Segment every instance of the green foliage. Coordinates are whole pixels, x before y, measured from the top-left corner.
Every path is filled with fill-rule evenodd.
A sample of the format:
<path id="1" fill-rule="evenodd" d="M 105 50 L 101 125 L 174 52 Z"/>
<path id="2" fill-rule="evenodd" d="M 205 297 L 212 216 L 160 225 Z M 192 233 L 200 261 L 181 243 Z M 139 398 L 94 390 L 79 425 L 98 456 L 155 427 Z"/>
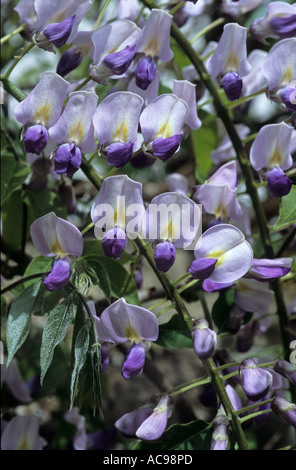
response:
<path id="1" fill-rule="evenodd" d="M 200 111 L 199 116 L 202 121 L 202 126 L 197 130 L 191 132 L 191 136 L 194 153 L 196 164 L 196 177 L 198 181 L 204 182 L 207 178 L 209 174 L 210 170 L 212 166 L 212 161 L 210 157 L 212 151 L 218 147 L 219 140 L 217 121 L 211 114 L 205 111 Z"/>
<path id="2" fill-rule="evenodd" d="M 296 203 L 295 205 L 296 197 L 296 185 L 293 185 L 289 194 L 281 198 L 280 210 L 280 214 L 278 219 L 273 229 L 275 231 L 284 229 L 292 225 L 296 224 Z"/>
<path id="3" fill-rule="evenodd" d="M 221 291 L 218 298 L 214 304 L 212 310 L 212 318 L 214 322 L 218 329 L 218 333 L 225 331 L 231 311 L 234 305 L 234 297 L 235 289 L 230 289 L 225 291 Z"/>
<path id="4" fill-rule="evenodd" d="M 21 161 L 17 161 L 13 156 L 5 154 L 1 156 L 1 204 L 16 190 L 20 188 L 25 181 L 27 177 L 30 172 L 30 167 L 28 164 Z"/>
<path id="5" fill-rule="evenodd" d="M 184 323 L 177 313 L 166 323 L 159 326 L 159 335 L 156 344 L 164 347 L 173 348 L 183 349 L 188 348 L 193 348 L 193 343 L 192 339 L 188 334 L 188 332 Z"/>

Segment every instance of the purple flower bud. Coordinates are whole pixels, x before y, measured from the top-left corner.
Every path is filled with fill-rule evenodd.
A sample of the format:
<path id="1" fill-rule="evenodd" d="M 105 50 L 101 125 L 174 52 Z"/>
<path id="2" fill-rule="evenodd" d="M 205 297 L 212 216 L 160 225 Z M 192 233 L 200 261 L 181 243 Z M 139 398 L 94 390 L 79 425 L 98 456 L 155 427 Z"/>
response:
<path id="1" fill-rule="evenodd" d="M 51 270 L 43 282 L 45 286 L 49 291 L 53 291 L 61 289 L 67 286 L 69 281 L 71 269 L 70 261 L 66 258 L 62 259 L 58 257 L 54 262 Z"/>
<path id="2" fill-rule="evenodd" d="M 292 37 L 296 37 L 296 13 L 289 16 L 280 16 L 280 15 L 272 17 L 272 18 L 269 24 L 271 30 L 275 32 L 277 36 L 281 39 Z"/>
<path id="3" fill-rule="evenodd" d="M 135 75 L 136 85 L 143 90 L 146 90 L 150 84 L 151 84 L 154 79 L 156 75 L 156 64 L 152 57 L 150 56 L 145 56 L 140 60 L 136 66 L 135 71 Z"/>
<path id="4" fill-rule="evenodd" d="M 207 279 L 204 280 L 202 285 L 203 289 L 207 292 L 214 292 L 229 288 L 233 286 L 233 284 L 232 282 L 228 283 L 218 283 L 207 278 Z"/>
<path id="5" fill-rule="evenodd" d="M 280 360 L 277 360 L 274 366 L 274 370 L 291 381 L 295 386 L 296 384 L 296 366 L 284 360 L 278 359 Z"/>
<path id="6" fill-rule="evenodd" d="M 265 397 L 269 390 L 272 384 L 273 379 L 272 374 L 268 371 L 257 366 L 256 362 L 252 359 L 247 359 L 242 361 L 239 368 L 242 379 L 242 386 L 245 393 L 248 398 L 253 402 L 261 399 Z"/>
<path id="7" fill-rule="evenodd" d="M 241 77 L 235 72 L 228 72 L 227 74 L 223 76 L 221 83 L 224 90 L 229 101 L 234 101 L 239 99 L 241 95 L 243 85 L 243 81 Z"/>
<path id="8" fill-rule="evenodd" d="M 105 256 L 112 257 L 110 258 L 120 259 L 121 255 L 123 252 L 127 244 L 127 238 L 125 232 L 121 229 L 116 227 L 108 231 L 105 236 L 102 242 L 102 245 Z"/>
<path id="9" fill-rule="evenodd" d="M 188 270 L 191 274 L 193 278 L 203 280 L 207 278 L 211 275 L 215 268 L 215 266 L 218 260 L 217 259 L 209 258 L 200 258 L 194 260 L 191 266 Z"/>
<path id="10" fill-rule="evenodd" d="M 182 138 L 182 134 L 178 134 L 165 138 L 158 138 L 153 141 L 152 147 L 153 155 L 157 156 L 158 158 L 164 162 L 166 162 L 169 158 L 173 156 L 174 154 L 178 149 Z"/>
<path id="11" fill-rule="evenodd" d="M 24 147 L 26 152 L 35 154 L 40 155 L 41 152 L 46 146 L 49 138 L 47 130 L 44 126 L 40 125 L 35 125 L 28 128 L 24 136 Z"/>
<path id="12" fill-rule="evenodd" d="M 241 409 L 242 407 L 242 403 L 240 398 L 236 391 L 231 385 L 227 384 L 225 388 L 228 396 L 235 411 L 237 411 Z"/>
<path id="13" fill-rule="evenodd" d="M 107 150 L 107 154 L 108 164 L 117 168 L 123 168 L 130 160 L 132 158 L 133 152 L 134 143 L 132 142 L 125 143 L 121 142 L 116 142 L 118 143 L 113 143 L 109 146 Z"/>
<path id="14" fill-rule="evenodd" d="M 167 272 L 173 265 L 175 261 L 176 255 L 176 250 L 174 246 L 171 242 L 165 241 L 164 242 L 158 243 L 155 250 L 154 257 L 157 269 L 163 272 Z"/>
<path id="15" fill-rule="evenodd" d="M 123 49 L 123 50 L 109 54 L 104 58 L 103 63 L 116 75 L 121 75 L 125 73 L 130 65 L 134 57 L 136 49 L 136 45 L 132 47 L 128 46 Z"/>
<path id="16" fill-rule="evenodd" d="M 227 447 L 228 441 L 228 425 L 222 423 L 215 426 L 214 431 L 212 435 L 212 439 L 210 449 L 211 450 L 225 451 Z"/>
<path id="17" fill-rule="evenodd" d="M 296 428 L 296 405 L 287 401 L 287 400 L 281 397 L 277 396 L 273 399 L 273 400 L 271 404 L 271 408 L 273 411 L 275 413 L 280 417 L 284 419 L 294 427 Z"/>
<path id="18" fill-rule="evenodd" d="M 137 269 L 135 275 L 134 274 L 134 279 L 137 289 L 140 289 L 142 287 L 143 281 L 143 274 L 141 269 Z"/>
<path id="19" fill-rule="evenodd" d="M 145 362 L 145 346 L 142 342 L 138 343 L 139 344 L 134 343 L 129 350 L 125 360 L 122 367 L 122 374 L 125 379 L 129 379 L 142 373 Z"/>
<path id="20" fill-rule="evenodd" d="M 199 319 L 194 322 L 192 333 L 195 354 L 202 360 L 208 359 L 212 357 L 216 349 L 217 341 L 217 336 L 215 332 L 209 328 L 209 325 L 206 319 Z"/>
<path id="21" fill-rule="evenodd" d="M 82 60 L 82 54 L 75 48 L 71 48 L 62 54 L 58 63 L 56 71 L 59 75 L 63 77 L 75 69 L 79 66 Z"/>
<path id="22" fill-rule="evenodd" d="M 296 87 L 286 86 L 281 90 L 279 94 L 283 102 L 288 110 L 295 113 L 296 111 Z"/>
<path id="23" fill-rule="evenodd" d="M 271 282 L 283 276 L 284 276 L 290 272 L 293 259 L 291 258 L 278 258 L 274 259 L 253 259 L 252 265 L 246 277 L 250 277 L 262 282 Z"/>
<path id="24" fill-rule="evenodd" d="M 138 152 L 131 160 L 131 165 L 135 168 L 144 168 L 152 166 L 156 161 L 156 159 L 148 156 L 143 152 Z"/>
<path id="25" fill-rule="evenodd" d="M 290 192 L 292 185 L 292 181 L 287 177 L 282 169 L 278 167 L 274 167 L 274 168 L 267 172 L 267 181 L 269 194 L 273 197 L 281 197 L 286 195 Z"/>
<path id="26" fill-rule="evenodd" d="M 80 149 L 74 144 L 65 143 L 59 146 L 55 155 L 54 160 L 55 165 L 54 172 L 58 174 L 66 173 L 71 180 L 76 171 L 80 168 L 82 158 Z"/>
<path id="27" fill-rule="evenodd" d="M 54 23 L 50 24 L 45 28 L 43 32 L 44 36 L 58 48 L 62 47 L 67 41 L 71 33 L 73 24 L 75 20 L 76 16 L 74 15 L 59 23 Z"/>
<path id="28" fill-rule="evenodd" d="M 137 430 L 136 437 L 145 441 L 149 441 L 158 439 L 163 433 L 167 425 L 167 421 L 171 414 L 173 409 L 174 401 L 172 397 L 168 395 L 163 395 L 160 399 L 159 403 L 157 405 L 153 410 L 152 414 L 145 420 Z"/>

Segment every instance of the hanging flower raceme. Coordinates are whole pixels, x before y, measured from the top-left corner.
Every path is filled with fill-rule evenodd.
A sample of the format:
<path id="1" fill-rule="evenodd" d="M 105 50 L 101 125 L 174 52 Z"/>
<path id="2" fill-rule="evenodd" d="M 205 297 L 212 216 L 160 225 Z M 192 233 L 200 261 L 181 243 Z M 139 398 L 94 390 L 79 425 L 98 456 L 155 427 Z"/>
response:
<path id="1" fill-rule="evenodd" d="M 87 11 L 91 4 L 90 0 L 82 2 L 79 0 L 56 0 L 49 2 L 45 2 L 42 0 L 34 0 L 34 8 L 36 12 L 36 23 L 34 29 L 33 40 L 37 46 L 48 51 L 54 52 L 54 46 L 58 48 L 62 47 L 66 43 L 72 42 L 77 33 L 79 24 Z"/>
<path id="2" fill-rule="evenodd" d="M 208 278 L 217 283 L 231 283 L 243 277 L 250 268 L 253 260 L 253 252 L 251 247 L 240 230 L 232 225 L 228 224 L 220 224 L 212 227 L 207 230 L 198 241 L 194 253 L 196 258 L 188 270 L 194 278 L 203 280 Z"/>
<path id="3" fill-rule="evenodd" d="M 126 91 L 124 92 L 115 92 L 105 98 L 99 105 L 93 117 L 93 122 L 100 146 L 100 152 L 107 157 L 108 164 L 117 168 L 122 168 L 131 160 L 133 153 L 139 149 L 137 134 L 138 132 L 138 126 L 141 110 L 143 103 L 143 99 L 135 93 Z"/>
<path id="4" fill-rule="evenodd" d="M 122 367 L 122 374 L 125 379 L 141 374 L 145 363 L 145 352 L 151 347 L 151 342 L 157 340 L 159 331 L 157 318 L 153 313 L 146 309 L 138 306 L 127 303 L 123 297 L 112 304 L 101 314 L 97 329 L 99 339 L 104 342 L 119 344 L 130 342 L 131 345 Z"/>
<path id="5" fill-rule="evenodd" d="M 157 61 L 167 62 L 171 60 L 173 56 L 173 52 L 170 48 L 170 31 L 172 19 L 172 16 L 165 11 L 160 9 L 152 9 L 149 17 L 140 34 L 136 51 L 139 58 L 134 71 L 136 84 L 141 89 L 146 90 L 156 76 Z"/>
<path id="6" fill-rule="evenodd" d="M 224 28 L 223 32 L 217 47 L 214 53 L 210 59 L 207 66 L 209 73 L 213 76 L 219 79 L 229 101 L 240 99 L 243 85 L 243 77 L 247 75 L 251 70 L 251 66 L 247 59 L 247 51 L 246 47 L 247 29 L 235 23 L 228 23 Z"/>
<path id="7" fill-rule="evenodd" d="M 165 430 L 167 425 L 167 422 L 172 412 L 174 404 L 173 398 L 169 395 L 164 395 L 160 397 L 152 396 L 148 403 L 142 407 L 125 414 L 115 422 L 115 427 L 126 436 L 129 437 L 141 439 L 145 441 L 151 441 L 159 439 Z"/>
<path id="8" fill-rule="evenodd" d="M 278 103 L 283 103 L 286 107 L 288 111 L 295 112 L 296 110 L 296 38 L 287 38 L 276 43 L 269 52 L 263 64 L 263 71 L 268 83 L 268 90 L 267 94 L 270 99 Z"/>
<path id="9" fill-rule="evenodd" d="M 287 2 L 275 1 L 268 4 L 267 9 L 267 13 L 263 16 L 253 21 L 250 27 L 251 34 L 258 40 L 265 43 L 267 38 L 280 39 L 295 37 L 296 33 L 296 6 L 285 3 Z"/>
<path id="10" fill-rule="evenodd" d="M 261 128 L 252 145 L 250 152 L 250 161 L 253 168 L 257 171 L 262 170 L 267 179 L 268 189 L 270 194 L 275 197 L 283 196 L 289 193 L 291 189 L 292 182 L 285 174 L 283 170 L 287 170 L 292 166 L 293 162 L 290 152 L 290 147 L 293 128 L 284 122 L 277 124 L 269 124 Z"/>
<path id="11" fill-rule="evenodd" d="M 97 196 L 92 207 L 91 214 L 91 218 L 95 225 L 95 234 L 97 238 L 102 239 L 102 244 L 105 255 L 117 259 L 119 259 L 127 244 L 127 237 L 135 239 L 141 231 L 141 222 L 145 212 L 144 204 L 142 196 L 142 184 L 134 181 L 124 175 L 118 176 L 112 176 L 105 179 Z"/>
<path id="12" fill-rule="evenodd" d="M 179 98 L 173 94 L 164 94 L 154 99 L 143 111 L 140 117 L 140 125 L 144 141 L 142 145 L 143 152 L 150 157 L 156 157 L 165 162 L 170 158 L 178 151 L 183 134 L 183 130 L 189 111 L 188 106 L 184 100 Z"/>
<path id="13" fill-rule="evenodd" d="M 167 272 L 174 264 L 176 257 L 176 248 L 190 249 L 189 246 L 193 244 L 198 234 L 201 216 L 199 207 L 192 200 L 180 193 L 176 192 L 167 192 L 153 198 L 148 207 L 142 223 L 143 236 L 151 242 L 156 243 L 154 257 L 157 269 L 163 272 Z"/>
<path id="14" fill-rule="evenodd" d="M 94 45 L 93 64 L 90 69 L 90 75 L 93 80 L 99 83 L 106 84 L 109 78 L 113 76 L 117 77 L 125 74 L 132 62 L 135 55 L 140 30 L 134 22 L 127 20 L 116 20 L 101 27 L 93 33 L 92 40 Z"/>
<path id="15" fill-rule="evenodd" d="M 97 94 L 87 91 L 78 91 L 70 93 L 68 102 L 62 114 L 54 126 L 50 128 L 49 135 L 54 142 L 59 145 L 57 149 L 54 153 L 55 173 L 66 173 L 71 180 L 76 171 L 80 168 L 83 152 L 88 153 L 92 152 L 97 148 L 94 139 L 94 128 L 92 123 L 92 119 L 97 105 Z"/>
<path id="16" fill-rule="evenodd" d="M 55 124 L 60 116 L 62 109 L 64 100 L 66 96 L 69 83 L 57 74 L 52 72 L 45 72 L 42 76 L 39 82 L 26 98 L 16 106 L 15 111 L 16 119 L 24 125 L 22 133 L 24 142 L 25 152 L 39 155 L 46 146 L 49 138 L 48 129 Z"/>
<path id="17" fill-rule="evenodd" d="M 47 275 L 43 283 L 48 290 L 52 291 L 61 289 L 68 284 L 71 272 L 71 258 L 76 257 L 81 255 L 83 250 L 83 239 L 81 234 L 77 227 L 67 221 L 58 217 L 52 212 L 39 218 L 32 223 L 30 230 L 32 241 L 42 256 L 55 258 L 51 271 Z"/>
<path id="18" fill-rule="evenodd" d="M 205 211 L 210 214 L 214 214 L 217 219 L 231 218 L 236 219 L 241 215 L 241 208 L 237 198 L 237 166 L 236 161 L 231 161 L 221 166 L 203 185 L 197 186 L 193 198 L 197 202 L 202 204 Z"/>

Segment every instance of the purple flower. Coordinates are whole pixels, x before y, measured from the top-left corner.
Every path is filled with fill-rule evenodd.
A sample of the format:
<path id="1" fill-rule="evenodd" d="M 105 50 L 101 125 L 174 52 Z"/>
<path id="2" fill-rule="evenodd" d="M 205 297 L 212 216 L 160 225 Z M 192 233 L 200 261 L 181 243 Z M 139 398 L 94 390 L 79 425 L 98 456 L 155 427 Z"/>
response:
<path id="1" fill-rule="evenodd" d="M 229 101 L 234 101 L 239 99 L 240 98 L 243 86 L 243 81 L 241 77 L 235 72 L 228 72 L 228 73 L 224 75 L 221 81 L 222 86 L 224 90 Z"/>
<path id="2" fill-rule="evenodd" d="M 135 437 L 147 441 L 158 440 L 165 430 L 167 425 L 167 421 L 172 412 L 174 402 L 173 398 L 168 395 L 163 395 L 156 401 L 156 397 L 152 397 L 152 400 L 143 407 L 139 408 L 132 412 L 127 413 L 115 422 L 115 427 L 125 435 L 129 437 Z"/>
<path id="3" fill-rule="evenodd" d="M 170 48 L 170 31 L 172 19 L 172 16 L 168 14 L 165 10 L 157 9 L 152 9 L 150 15 L 141 32 L 137 46 L 137 52 L 138 54 L 142 53 L 155 59 L 156 58 L 164 62 L 167 62 L 171 60 L 173 56 L 173 52 Z"/>
<path id="4" fill-rule="evenodd" d="M 207 258 L 211 260 L 217 260 L 214 266 L 215 268 L 209 276 L 212 281 L 219 283 L 230 283 L 236 281 L 246 274 L 251 266 L 253 258 L 253 252 L 251 247 L 240 230 L 229 224 L 219 224 L 208 229 L 197 242 L 194 253 L 197 260 Z"/>
<path id="5" fill-rule="evenodd" d="M 268 190 L 270 195 L 273 197 L 281 197 L 287 195 L 290 191 L 292 187 L 292 180 L 287 177 L 282 169 L 278 167 L 274 167 L 266 173 Z"/>
<path id="6" fill-rule="evenodd" d="M 223 0 L 222 7 L 223 14 L 224 13 L 236 19 L 237 18 L 241 15 L 253 10 L 263 2 L 263 0 Z"/>
<path id="7" fill-rule="evenodd" d="M 27 384 L 23 379 L 16 359 L 13 359 L 10 363 L 8 367 L 5 362 L 1 365 L 1 387 L 4 382 L 8 389 L 14 397 L 17 400 L 21 403 L 28 403 L 32 401 L 31 392 Z"/>
<path id="8" fill-rule="evenodd" d="M 99 105 L 93 117 L 93 122 L 95 130 L 97 134 L 102 154 L 106 155 L 108 160 L 108 164 L 121 168 L 127 164 L 135 151 L 139 149 L 138 138 L 138 126 L 141 110 L 143 103 L 143 99 L 134 93 L 126 91 L 127 92 L 115 92 L 105 98 Z"/>
<path id="9" fill-rule="evenodd" d="M 66 258 L 63 259 L 57 258 L 54 262 L 51 270 L 47 276 L 43 283 L 48 290 L 53 291 L 61 289 L 67 286 L 69 282 L 71 271 L 71 261 Z"/>
<path id="10" fill-rule="evenodd" d="M 291 258 L 277 258 L 275 259 L 254 259 L 251 267 L 248 273 L 247 272 L 247 277 L 253 278 L 259 281 L 270 282 L 284 276 L 290 272 L 293 259 Z"/>
<path id="11" fill-rule="evenodd" d="M 296 91 L 295 82 L 294 80 L 294 85 L 293 87 L 288 85 L 288 86 L 283 87 L 278 96 L 282 99 L 281 100 L 285 105 L 287 109 L 288 110 L 294 113 L 296 112 Z"/>
<path id="12" fill-rule="evenodd" d="M 157 319 L 153 313 L 141 307 L 127 303 L 123 297 L 105 309 L 96 325 L 99 339 L 103 342 L 114 343 L 118 344 L 130 341 L 131 345 L 122 367 L 122 373 L 124 378 L 128 379 L 141 373 L 143 369 L 145 361 L 145 351 L 150 347 L 150 343 L 158 338 L 158 324 Z"/>
<path id="13" fill-rule="evenodd" d="M 175 154 L 179 148 L 182 137 L 182 134 L 179 134 L 164 138 L 158 138 L 153 141 L 152 147 L 152 151 L 153 155 L 154 155 L 164 162 L 165 162 Z"/>
<path id="14" fill-rule="evenodd" d="M 82 61 L 82 56 L 80 52 L 74 47 L 73 47 L 62 54 L 58 63 L 56 71 L 59 75 L 63 77 L 78 67 Z"/>
<path id="15" fill-rule="evenodd" d="M 136 49 L 136 45 L 132 46 L 134 47 L 127 46 L 122 50 L 107 55 L 103 60 L 103 64 L 109 68 L 115 75 L 121 75 L 125 73 L 130 65 L 134 57 Z"/>
<path id="16" fill-rule="evenodd" d="M 230 400 L 233 408 L 236 411 L 240 410 L 242 407 L 242 403 L 240 398 L 236 391 L 231 385 L 227 384 L 225 388 L 225 389 Z"/>
<path id="17" fill-rule="evenodd" d="M 163 272 L 167 272 L 173 265 L 175 261 L 176 257 L 176 250 L 172 242 L 165 241 L 164 242 L 158 243 L 155 250 L 154 257 L 157 269 Z"/>
<path id="18" fill-rule="evenodd" d="M 284 2 L 275 1 L 268 4 L 267 12 L 264 16 L 253 21 L 250 28 L 251 33 L 260 41 L 266 43 L 266 38 L 282 39 L 296 36 L 296 10 L 295 5 L 290 5 Z"/>
<path id="19" fill-rule="evenodd" d="M 6 425 L 4 430 L 1 436 L 1 450 L 43 450 L 47 443 L 39 434 L 40 423 L 41 424 L 40 420 L 37 416 L 30 414 L 32 415 L 21 416 L 17 416 L 11 419 L 11 421 Z"/>
<path id="20" fill-rule="evenodd" d="M 120 259 L 121 255 L 123 252 L 127 244 L 127 238 L 125 232 L 121 229 L 116 227 L 108 231 L 103 239 L 102 244 L 103 249 L 105 256 L 111 257 L 116 259 Z"/>
<path id="21" fill-rule="evenodd" d="M 226 450 L 228 442 L 228 429 L 229 423 L 224 411 L 221 405 L 218 410 L 217 414 L 213 421 L 214 430 L 213 430 L 210 448 L 210 450 L 218 450 L 222 451 Z"/>
<path id="22" fill-rule="evenodd" d="M 216 349 L 217 341 L 217 336 L 215 332 L 209 328 L 209 325 L 206 319 L 199 319 L 194 322 L 192 334 L 194 346 L 194 351 L 197 356 L 202 360 L 208 359 L 212 357 Z"/>
<path id="23" fill-rule="evenodd" d="M 255 279 L 248 279 L 244 277 L 236 282 L 235 291 L 234 301 L 237 306 L 244 310 L 248 312 L 259 313 L 269 313 L 270 306 L 272 301 L 274 297 L 274 293 L 269 289 L 269 285 L 264 282 L 260 282 Z"/>
<path id="24" fill-rule="evenodd" d="M 41 152 L 46 146 L 49 138 L 47 130 L 44 126 L 40 125 L 35 125 L 30 127 L 29 127 L 25 133 L 24 138 L 24 144 L 25 152 L 40 155 Z"/>
<path id="25" fill-rule="evenodd" d="M 82 155 L 81 154 L 80 149 L 73 144 L 65 143 L 67 144 L 60 145 L 57 150 L 54 159 L 55 166 L 54 171 L 55 173 L 60 174 L 66 173 L 71 180 L 74 174 L 80 167 L 82 159 Z"/>
<path id="26" fill-rule="evenodd" d="M 278 373 L 290 380 L 295 386 L 296 384 L 296 366 L 284 360 L 280 359 L 278 360 L 277 360 L 274 366 L 274 370 Z"/>
<path id="27" fill-rule="evenodd" d="M 189 81 L 185 80 L 174 80 L 174 83 L 172 93 L 176 96 L 182 99 L 187 103 L 188 107 L 188 114 L 186 119 L 185 124 L 189 128 L 193 130 L 198 130 L 201 126 L 201 122 L 197 115 L 196 96 L 196 85 L 195 85 Z"/>
<path id="28" fill-rule="evenodd" d="M 33 222 L 30 229 L 32 241 L 38 250 L 43 256 L 50 257 L 56 257 L 52 269 L 43 283 L 50 290 L 56 290 L 65 287 L 68 283 L 70 275 L 70 260 L 69 255 L 77 257 L 81 255 L 83 250 L 83 239 L 79 230 L 72 224 L 56 216 L 54 212 L 41 217 Z"/>
<path id="29" fill-rule="evenodd" d="M 207 279 L 212 273 L 214 271 L 216 263 L 217 263 L 218 259 L 206 258 L 201 258 L 194 260 L 191 266 L 188 270 L 192 276 L 193 278 L 203 280 Z"/>
<path id="30" fill-rule="evenodd" d="M 168 188 L 170 192 L 179 192 L 179 193 L 184 195 L 186 197 L 189 191 L 187 178 L 179 173 L 172 173 L 166 177 L 166 181 Z"/>
<path id="31" fill-rule="evenodd" d="M 45 27 L 43 31 L 44 36 L 46 37 L 49 42 L 51 42 L 58 48 L 62 47 L 67 41 L 70 35 L 72 28 L 74 22 L 76 17 L 74 15 L 59 23 L 53 23 Z"/>
<path id="32" fill-rule="evenodd" d="M 272 384 L 273 379 L 272 374 L 268 371 L 259 367 L 253 359 L 247 359 L 241 362 L 239 371 L 242 378 L 242 386 L 245 393 L 250 400 L 254 402 L 259 400 L 265 397 L 269 390 Z"/>
<path id="33" fill-rule="evenodd" d="M 135 81 L 137 86 L 143 90 L 146 90 L 150 84 L 151 84 L 154 79 L 156 75 L 156 64 L 152 57 L 148 56 L 144 56 L 137 64 L 135 70 Z"/>
<path id="34" fill-rule="evenodd" d="M 295 428 L 296 428 L 296 405 L 287 401 L 287 400 L 281 397 L 277 396 L 273 399 L 273 400 L 271 404 L 271 408 L 277 415 L 285 420 Z"/>

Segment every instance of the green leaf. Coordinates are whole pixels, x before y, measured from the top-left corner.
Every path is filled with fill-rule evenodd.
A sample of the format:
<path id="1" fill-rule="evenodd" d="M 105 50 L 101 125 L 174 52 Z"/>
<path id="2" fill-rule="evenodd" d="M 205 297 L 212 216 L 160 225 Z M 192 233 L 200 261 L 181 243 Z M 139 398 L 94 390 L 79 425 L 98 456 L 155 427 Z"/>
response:
<path id="1" fill-rule="evenodd" d="M 103 263 L 97 260 L 96 262 L 95 273 L 97 274 L 100 288 L 102 289 L 108 300 L 110 303 L 111 295 L 111 284 L 108 272 L 105 267 Z"/>
<path id="2" fill-rule="evenodd" d="M 212 166 L 212 161 L 210 156 L 212 151 L 216 149 L 219 143 L 219 138 L 217 124 L 217 120 L 213 119 L 212 115 L 204 111 L 200 111 L 199 116 L 202 121 L 202 126 L 197 130 L 191 132 L 191 136 L 194 152 L 196 164 L 196 176 L 199 181 L 204 182 L 205 179 L 207 179 L 210 170 Z"/>
<path id="3" fill-rule="evenodd" d="M 102 271 L 101 267 L 102 263 L 107 273 L 110 280 L 111 286 L 111 295 L 117 298 L 124 297 L 127 302 L 139 305 L 139 300 L 136 285 L 133 279 L 130 274 L 118 261 L 108 257 L 104 256 L 87 256 L 84 258 L 94 270 L 101 282 L 100 275 L 102 279 Z"/>
<path id="4" fill-rule="evenodd" d="M 72 294 L 56 306 L 50 313 L 46 324 L 43 331 L 40 355 L 41 377 L 41 385 L 43 382 L 44 378 L 53 358 L 55 348 L 64 338 L 68 327 L 72 321 L 75 307 Z"/>
<path id="5" fill-rule="evenodd" d="M 296 224 L 296 185 L 293 185 L 288 195 L 281 198 L 280 209 L 280 214 L 278 219 L 274 227 L 272 231 L 281 230 L 288 227 L 288 226 Z"/>
<path id="6" fill-rule="evenodd" d="M 2 155 L 1 158 L 1 204 L 16 190 L 20 188 L 26 179 L 30 171 L 30 166 L 26 163 L 21 161 L 17 161 L 13 156 L 9 155 Z"/>
<path id="7" fill-rule="evenodd" d="M 157 450 L 200 450 L 205 449 L 205 443 L 208 442 L 208 430 L 210 430 L 210 425 L 203 421 L 193 421 L 186 424 L 174 424 L 166 430 L 160 439 L 152 442 L 148 442 L 140 441 L 135 445 L 133 450 L 146 450 L 150 451 Z"/>
<path id="8" fill-rule="evenodd" d="M 189 337 L 188 333 L 184 324 L 181 318 L 176 313 L 167 323 L 160 325 L 159 330 L 159 335 L 156 344 L 166 347 L 182 349 L 187 348 L 193 348 L 193 342 L 191 337 Z"/>
<path id="9" fill-rule="evenodd" d="M 234 297 L 235 289 L 230 289 L 226 291 L 221 291 L 218 298 L 215 302 L 212 309 L 212 318 L 214 322 L 218 329 L 219 334 L 220 333 L 225 330 L 227 325 L 230 314 L 234 304 Z"/>
<path id="10" fill-rule="evenodd" d="M 22 242 L 22 232 L 21 228 L 23 225 L 23 204 L 21 199 L 21 195 L 22 191 L 15 190 L 4 202 L 2 208 L 2 215 L 1 213 L 3 231 L 2 229 L 2 237 L 3 245 L 6 249 L 8 253 L 15 253 L 16 251 L 20 250 Z"/>
<path id="11" fill-rule="evenodd" d="M 28 206 L 28 210 L 30 214 L 34 220 L 53 211 L 55 212 L 57 216 L 66 219 L 66 211 L 59 198 L 54 192 L 50 191 L 39 191 L 27 190 L 23 192 L 23 202 Z"/>
<path id="12" fill-rule="evenodd" d="M 75 398 L 77 394 L 79 375 L 82 368 L 85 362 L 88 351 L 89 343 L 89 332 L 88 327 L 85 323 L 82 327 L 76 337 L 74 348 L 74 366 L 72 371 L 71 380 L 71 384 L 70 391 L 71 389 L 70 405 L 70 409 L 72 409 Z"/>
<path id="13" fill-rule="evenodd" d="M 13 302 L 10 309 L 7 322 L 7 342 L 8 354 L 7 367 L 17 351 L 25 341 L 28 335 L 30 329 L 31 319 L 32 316 L 38 308 L 40 299 L 39 293 L 42 286 L 41 281 L 36 282 L 25 289 Z"/>

